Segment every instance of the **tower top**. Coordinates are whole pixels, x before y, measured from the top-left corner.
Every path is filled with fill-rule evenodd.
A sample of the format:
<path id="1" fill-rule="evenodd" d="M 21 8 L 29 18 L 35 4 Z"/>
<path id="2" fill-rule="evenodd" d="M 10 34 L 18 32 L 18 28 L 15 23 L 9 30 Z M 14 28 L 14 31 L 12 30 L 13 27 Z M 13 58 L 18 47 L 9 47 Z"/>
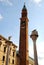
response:
<path id="1" fill-rule="evenodd" d="M 27 7 L 26 9 L 25 2 L 22 10 L 27 10 Z"/>
<path id="2" fill-rule="evenodd" d="M 25 5 L 25 2 L 24 5 L 22 9 L 22 14 L 21 12 L 22 16 L 23 17 L 27 17 L 27 9 Z"/>
<path id="3" fill-rule="evenodd" d="M 31 37 L 33 41 L 37 41 L 36 40 L 38 36 L 38 32 L 35 30 L 37 29 L 33 30 L 30 36 L 30 39 Z"/>

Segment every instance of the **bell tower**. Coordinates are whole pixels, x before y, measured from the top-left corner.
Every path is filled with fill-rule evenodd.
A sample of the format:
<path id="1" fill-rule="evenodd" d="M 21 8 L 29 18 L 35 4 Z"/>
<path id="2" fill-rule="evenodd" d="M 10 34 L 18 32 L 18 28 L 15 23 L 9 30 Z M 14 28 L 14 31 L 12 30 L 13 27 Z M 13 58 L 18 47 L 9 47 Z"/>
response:
<path id="1" fill-rule="evenodd" d="M 24 4 L 21 15 L 20 22 L 20 36 L 19 47 L 19 51 L 20 61 L 20 65 L 28 65 L 28 21 L 27 14 L 27 10 L 25 4 Z"/>

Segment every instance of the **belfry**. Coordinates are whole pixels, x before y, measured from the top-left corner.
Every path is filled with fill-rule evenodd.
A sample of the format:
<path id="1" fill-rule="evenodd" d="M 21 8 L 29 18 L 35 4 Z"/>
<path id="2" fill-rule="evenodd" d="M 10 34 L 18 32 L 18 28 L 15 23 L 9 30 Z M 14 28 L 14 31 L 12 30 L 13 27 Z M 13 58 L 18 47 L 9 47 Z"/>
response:
<path id="1" fill-rule="evenodd" d="M 28 23 L 27 10 L 25 4 L 24 4 L 21 15 L 20 22 L 20 34 L 19 47 L 19 51 L 20 61 L 20 65 L 28 65 Z"/>

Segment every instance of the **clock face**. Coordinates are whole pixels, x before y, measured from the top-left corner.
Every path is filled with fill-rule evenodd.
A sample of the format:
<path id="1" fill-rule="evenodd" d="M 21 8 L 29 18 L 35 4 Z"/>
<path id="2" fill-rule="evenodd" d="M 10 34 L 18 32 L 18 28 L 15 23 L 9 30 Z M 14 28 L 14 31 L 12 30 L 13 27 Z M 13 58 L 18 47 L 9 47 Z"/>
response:
<path id="1" fill-rule="evenodd" d="M 25 21 L 23 21 L 20 23 L 24 25 L 25 23 Z"/>
<path id="2" fill-rule="evenodd" d="M 21 24 L 21 28 L 23 28 L 24 30 L 25 26 L 25 21 L 22 21 Z"/>

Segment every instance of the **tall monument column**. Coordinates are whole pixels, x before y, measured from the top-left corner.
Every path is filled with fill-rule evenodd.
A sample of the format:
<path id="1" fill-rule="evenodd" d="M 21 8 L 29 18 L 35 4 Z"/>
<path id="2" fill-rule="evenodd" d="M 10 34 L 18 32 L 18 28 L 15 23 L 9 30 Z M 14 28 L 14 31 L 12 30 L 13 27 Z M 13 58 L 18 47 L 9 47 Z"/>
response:
<path id="1" fill-rule="evenodd" d="M 34 47 L 34 60 L 35 64 L 33 65 L 38 65 L 38 61 L 37 54 L 36 43 L 37 38 L 38 36 L 38 32 L 35 30 L 33 30 L 31 35 L 29 36 L 32 38 Z"/>
<path id="2" fill-rule="evenodd" d="M 24 5 L 21 13 L 20 24 L 20 34 L 19 47 L 19 51 L 20 61 L 20 65 L 28 65 L 28 21 L 27 14 L 27 10 L 25 4 Z"/>

